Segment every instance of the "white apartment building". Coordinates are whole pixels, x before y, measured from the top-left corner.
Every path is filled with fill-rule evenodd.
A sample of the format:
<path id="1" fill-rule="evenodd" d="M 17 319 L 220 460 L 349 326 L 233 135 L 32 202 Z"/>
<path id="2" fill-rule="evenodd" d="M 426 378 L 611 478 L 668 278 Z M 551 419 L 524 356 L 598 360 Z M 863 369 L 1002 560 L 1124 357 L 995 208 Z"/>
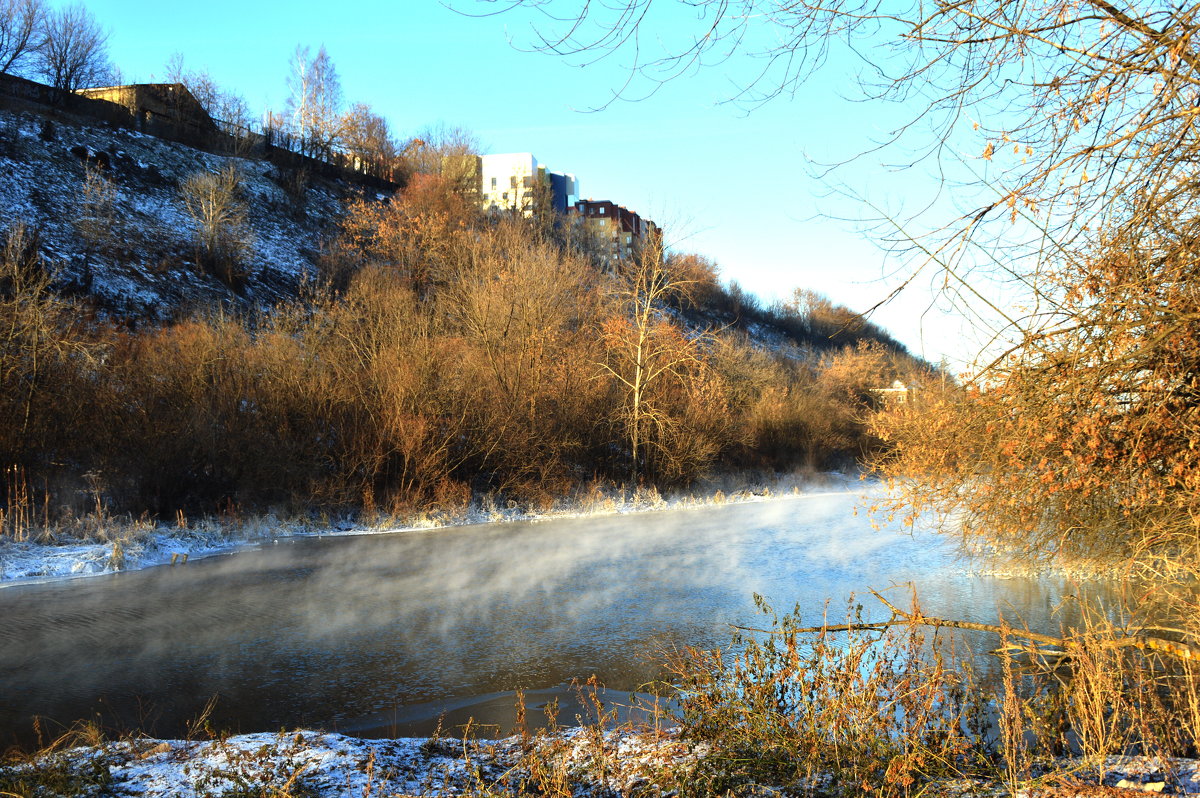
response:
<path id="1" fill-rule="evenodd" d="M 511 210 L 528 215 L 532 213 L 534 187 L 540 182 L 550 190 L 554 209 L 564 214 L 578 196 L 578 182 L 572 174 L 552 173 L 530 153 L 506 153 L 480 156 L 480 192 L 481 204 L 484 209 Z"/>

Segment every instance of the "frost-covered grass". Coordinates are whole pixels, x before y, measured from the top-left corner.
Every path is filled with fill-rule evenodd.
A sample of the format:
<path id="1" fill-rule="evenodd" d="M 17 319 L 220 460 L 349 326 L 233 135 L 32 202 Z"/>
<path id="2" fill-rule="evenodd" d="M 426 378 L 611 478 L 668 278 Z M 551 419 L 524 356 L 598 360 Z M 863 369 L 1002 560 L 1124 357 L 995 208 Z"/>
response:
<path id="1" fill-rule="evenodd" d="M 654 773 L 691 754 L 689 746 L 672 733 L 624 730 L 596 734 L 580 728 L 529 738 L 517 736 L 497 741 L 453 738 L 368 740 L 310 731 L 252 734 L 204 741 L 133 739 L 52 750 L 0 769 L 0 794 L 135 795 L 151 798 L 174 796 L 346 796 L 547 794 L 632 795 L 649 785 Z"/>
<path id="2" fill-rule="evenodd" d="M 79 518 L 31 527 L 18 536 L 0 537 L 0 585 L 88 576 L 169 564 L 255 547 L 280 538 L 394 533 L 456 526 L 627 513 L 762 501 L 806 495 L 832 490 L 843 491 L 859 483 L 855 477 L 838 474 L 788 475 L 767 478 L 725 477 L 697 487 L 694 491 L 663 496 L 656 489 L 635 489 L 599 484 L 536 509 L 486 495 L 460 510 L 421 510 L 403 517 L 335 518 L 319 515 L 284 519 L 270 514 L 239 518 L 178 519 L 172 523 L 157 523 L 106 515 L 101 511 Z"/>
<path id="3" fill-rule="evenodd" d="M 331 224 L 341 215 L 345 195 L 354 191 L 317 182 L 308 187 L 302 208 L 278 185 L 276 167 L 265 161 L 214 154 L 133 131 L 0 109 L 0 232 L 19 222 L 39 231 L 42 250 L 60 271 L 59 282 L 84 289 L 109 310 L 148 319 L 167 318 L 180 309 L 212 301 L 268 305 L 293 295 L 305 274 L 316 273 L 315 257 Z M 179 186 L 192 174 L 217 172 L 232 165 L 242 178 L 251 243 L 242 267 L 248 273 L 244 296 L 237 295 L 194 263 L 193 223 L 180 196 Z M 86 195 L 86 163 L 80 153 L 94 159 L 102 153 L 108 166 L 98 173 L 107 190 L 102 200 Z M 81 223 L 90 225 L 91 236 L 81 235 Z"/>
<path id="4" fill-rule="evenodd" d="M 798 795 L 908 795 L 894 784 L 843 784 L 829 773 L 789 787 L 768 779 L 744 782 L 716 792 L 710 780 L 713 750 L 678 727 L 606 728 L 595 726 L 514 735 L 500 740 L 477 739 L 468 731 L 460 737 L 369 739 L 305 730 L 186 740 L 131 738 L 107 742 L 86 728 L 33 755 L 11 755 L 0 764 L 0 796 L 138 796 L 145 798 L 200 796 L 293 798 L 540 795 L 578 798 L 725 795 L 781 796 Z M 1200 762 L 1190 759 L 1139 756 L 1107 758 L 1103 774 L 1072 759 L 1060 759 L 1013 794 L 988 777 L 950 776 L 914 787 L 913 795 L 1058 796 L 1127 794 L 1124 790 L 1186 794 L 1200 793 Z"/>

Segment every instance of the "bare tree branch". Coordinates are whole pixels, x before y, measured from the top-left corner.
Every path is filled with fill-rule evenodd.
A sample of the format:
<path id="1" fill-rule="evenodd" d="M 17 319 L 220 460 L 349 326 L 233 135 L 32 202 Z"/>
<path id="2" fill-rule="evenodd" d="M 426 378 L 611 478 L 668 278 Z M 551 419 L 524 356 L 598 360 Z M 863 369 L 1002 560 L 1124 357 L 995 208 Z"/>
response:
<path id="1" fill-rule="evenodd" d="M 44 32 L 47 12 L 43 0 L 0 0 L 0 75 L 15 71 L 22 61 L 36 54 L 40 46 Z"/>
<path id="2" fill-rule="evenodd" d="M 111 75 L 111 67 L 108 58 L 108 34 L 83 5 L 71 5 L 52 11 L 46 17 L 44 36 L 39 49 L 40 57 L 39 73 L 61 92 L 71 92 L 77 89 L 109 82 Z"/>

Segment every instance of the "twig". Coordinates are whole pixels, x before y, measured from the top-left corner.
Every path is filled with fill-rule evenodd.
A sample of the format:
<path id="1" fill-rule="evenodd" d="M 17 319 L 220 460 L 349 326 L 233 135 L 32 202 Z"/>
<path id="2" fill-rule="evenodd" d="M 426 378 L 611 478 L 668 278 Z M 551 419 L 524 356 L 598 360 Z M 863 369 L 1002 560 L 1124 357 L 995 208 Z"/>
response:
<path id="1" fill-rule="evenodd" d="M 1026 630 L 1005 630 L 999 625 L 950 620 L 902 610 L 874 589 L 872 594 L 893 613 L 889 620 L 869 623 L 853 623 L 773 630 L 731 625 L 736 630 L 775 635 L 790 633 L 821 634 L 835 632 L 864 631 L 881 631 L 895 626 L 916 625 L 937 628 L 950 628 L 985 632 L 1022 638 L 1031 644 L 1011 644 L 989 652 L 996 655 L 1005 650 L 1019 650 L 1034 656 L 1061 659 L 1070 656 L 1070 644 L 1082 642 L 1080 637 L 1057 637 Z M 1200 661 L 1200 647 L 1186 643 L 1143 634 L 1119 636 L 1107 639 L 1088 639 L 1089 643 L 1099 647 L 1129 647 L 1159 652 L 1190 661 Z M 1031 643 L 1040 643 L 1054 648 L 1042 648 Z"/>

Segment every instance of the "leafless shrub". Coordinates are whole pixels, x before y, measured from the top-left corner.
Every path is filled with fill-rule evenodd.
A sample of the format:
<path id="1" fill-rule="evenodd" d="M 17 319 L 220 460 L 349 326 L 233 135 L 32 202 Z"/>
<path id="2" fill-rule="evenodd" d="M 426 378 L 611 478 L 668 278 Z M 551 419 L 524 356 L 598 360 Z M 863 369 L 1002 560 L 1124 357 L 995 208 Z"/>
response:
<path id="1" fill-rule="evenodd" d="M 51 461 L 80 426 L 86 399 L 75 391 L 82 374 L 86 374 L 92 362 L 89 350 L 76 328 L 78 317 L 51 289 L 51 274 L 40 253 L 37 233 L 19 222 L 8 229 L 0 240 L 0 383 L 6 387 L 0 394 L 0 450 L 8 458 L 5 466 L 20 465 L 36 487 L 46 475 L 40 467 Z"/>
<path id="2" fill-rule="evenodd" d="M 311 182 L 311 176 L 307 170 L 299 167 L 278 167 L 270 173 L 271 180 L 280 187 L 291 202 L 291 209 L 297 213 L 303 213 L 307 203 L 308 192 Z"/>
<path id="3" fill-rule="evenodd" d="M 122 238 L 115 205 L 117 196 L 117 189 L 111 178 L 99 167 L 87 163 L 81 191 L 80 213 L 75 222 L 76 229 L 90 251 L 109 254 Z"/>
<path id="4" fill-rule="evenodd" d="M 198 259 L 202 267 L 214 274 L 231 286 L 239 286 L 245 277 L 240 266 L 251 245 L 251 235 L 248 224 L 246 204 L 242 196 L 242 178 L 236 167 L 231 165 L 216 173 L 204 172 L 194 174 L 185 179 L 180 187 L 180 194 L 185 207 L 195 226 L 194 232 Z"/>

